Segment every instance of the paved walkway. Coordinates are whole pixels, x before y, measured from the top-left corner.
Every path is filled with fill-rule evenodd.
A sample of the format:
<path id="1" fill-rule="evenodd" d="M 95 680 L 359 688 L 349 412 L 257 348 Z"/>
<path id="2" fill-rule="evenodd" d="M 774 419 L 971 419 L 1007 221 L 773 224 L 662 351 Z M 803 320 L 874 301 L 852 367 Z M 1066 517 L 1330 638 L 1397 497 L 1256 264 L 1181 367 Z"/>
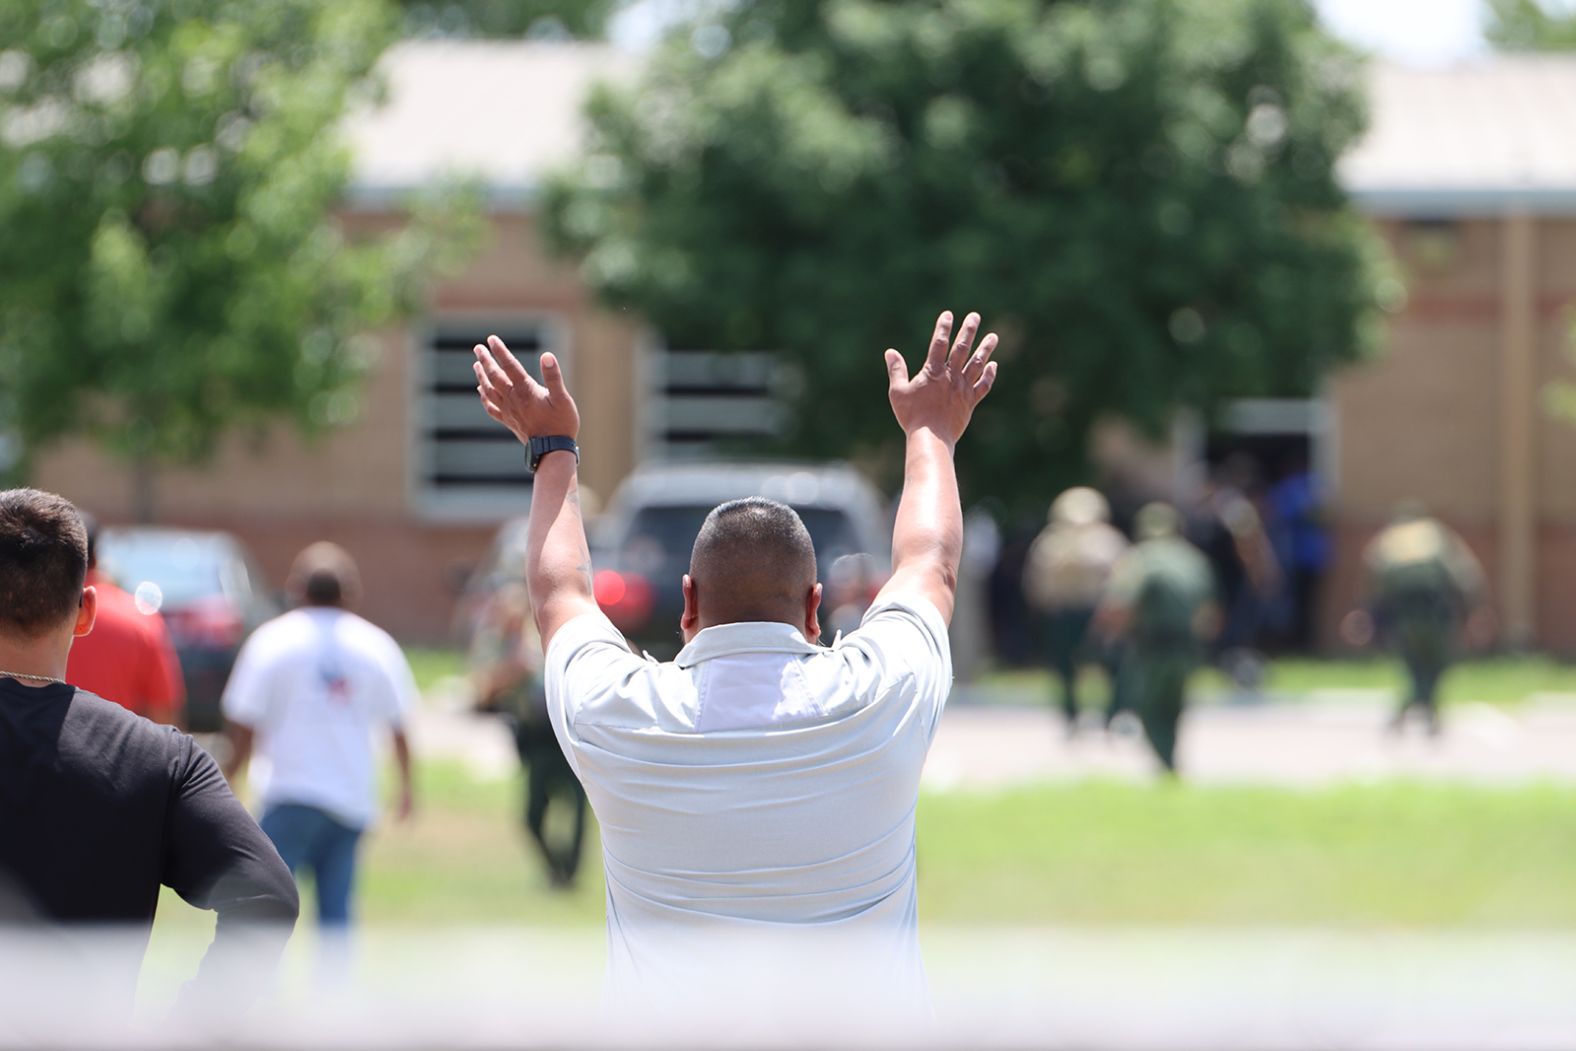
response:
<path id="1" fill-rule="evenodd" d="M 1576 706 L 1535 704 L 1511 711 L 1483 704 L 1458 705 L 1447 711 L 1444 734 L 1432 739 L 1415 726 L 1401 737 L 1387 731 L 1390 707 L 1378 702 L 1307 701 L 1243 706 L 1198 706 L 1185 716 L 1178 759 L 1188 779 L 1201 782 L 1309 785 L 1405 778 L 1510 783 L 1541 779 L 1576 782 Z M 926 781 L 934 788 L 1002 785 L 1030 781 L 1102 777 L 1127 780 L 1153 778 L 1155 765 L 1134 724 L 1129 733 L 1105 734 L 1093 729 L 1068 740 L 1058 717 L 1043 709 L 959 705 L 948 710 L 927 764 Z"/>
<path id="2" fill-rule="evenodd" d="M 1415 727 L 1401 738 L 1385 731 L 1390 709 L 1379 699 L 1353 698 L 1243 705 L 1204 705 L 1193 708 L 1185 718 L 1179 757 L 1187 779 L 1199 782 L 1306 786 L 1403 778 L 1506 784 L 1539 780 L 1576 783 L 1576 704 L 1550 701 L 1506 709 L 1484 704 L 1459 704 L 1447 708 L 1444 734 L 1432 739 Z M 1045 708 L 975 704 L 965 690 L 946 711 L 926 768 L 925 780 L 930 789 L 987 788 L 1039 781 L 1062 781 L 1093 777 L 1137 781 L 1153 779 L 1154 763 L 1137 732 L 1108 734 L 1092 730 L 1068 740 L 1058 717 Z M 439 690 L 416 721 L 415 738 L 423 755 L 461 758 L 484 776 L 510 776 L 517 764 L 512 743 L 499 721 L 467 713 L 460 698 Z"/>

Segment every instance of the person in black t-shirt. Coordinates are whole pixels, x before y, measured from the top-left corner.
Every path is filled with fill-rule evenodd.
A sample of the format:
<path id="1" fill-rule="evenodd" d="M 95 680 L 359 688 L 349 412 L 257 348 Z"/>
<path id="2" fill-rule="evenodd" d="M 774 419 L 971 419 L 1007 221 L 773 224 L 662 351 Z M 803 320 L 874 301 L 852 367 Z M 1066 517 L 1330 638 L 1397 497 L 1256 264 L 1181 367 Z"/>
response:
<path id="1" fill-rule="evenodd" d="M 72 640 L 92 630 L 96 592 L 85 585 L 86 541 L 80 517 L 68 500 L 32 489 L 0 491 L 0 926 L 21 924 L 47 931 L 68 924 L 125 929 L 144 946 L 155 915 L 160 885 L 170 886 L 192 905 L 218 912 L 215 938 L 187 997 L 224 989 L 228 997 L 262 987 L 257 971 L 270 972 L 299 913 L 294 881 L 275 849 L 231 792 L 215 761 L 187 735 L 158 725 L 63 681 Z"/>

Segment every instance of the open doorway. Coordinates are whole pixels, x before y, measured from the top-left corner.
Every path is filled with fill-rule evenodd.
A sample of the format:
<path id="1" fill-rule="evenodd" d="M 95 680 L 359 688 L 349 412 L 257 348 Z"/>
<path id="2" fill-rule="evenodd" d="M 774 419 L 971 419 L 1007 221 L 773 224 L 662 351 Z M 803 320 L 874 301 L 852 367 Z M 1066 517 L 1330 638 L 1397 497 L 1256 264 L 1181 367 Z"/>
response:
<path id="1" fill-rule="evenodd" d="M 1239 640 L 1242 644 L 1279 652 L 1311 652 L 1319 647 L 1320 602 L 1333 551 L 1328 505 L 1335 485 L 1333 412 L 1323 399 L 1257 399 L 1236 402 L 1223 412 L 1213 428 L 1196 428 L 1192 461 L 1200 490 L 1224 490 L 1242 496 L 1255 511 L 1276 570 L 1273 585 L 1258 597 L 1249 639 Z"/>

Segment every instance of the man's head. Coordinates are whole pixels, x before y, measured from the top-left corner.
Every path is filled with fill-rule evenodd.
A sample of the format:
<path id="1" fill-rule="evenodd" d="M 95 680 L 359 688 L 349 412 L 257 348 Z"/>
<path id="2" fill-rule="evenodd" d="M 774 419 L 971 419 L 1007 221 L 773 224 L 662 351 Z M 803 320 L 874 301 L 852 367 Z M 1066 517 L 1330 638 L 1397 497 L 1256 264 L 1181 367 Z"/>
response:
<path id="1" fill-rule="evenodd" d="M 1051 504 L 1049 519 L 1053 525 L 1078 528 L 1108 522 L 1110 515 L 1109 505 L 1104 496 L 1092 488 L 1079 486 L 1064 491 Z"/>
<path id="2" fill-rule="evenodd" d="M 712 510 L 703 524 L 693 546 L 690 571 L 683 580 L 685 606 L 681 627 L 686 642 L 705 627 L 748 621 L 782 622 L 795 626 L 813 643 L 820 635 L 817 613 L 822 591 L 816 580 L 816 560 L 811 538 L 798 514 L 786 505 L 765 498 L 753 497 L 727 502 Z"/>
<path id="3" fill-rule="evenodd" d="M 330 542 L 322 541 L 308 546 L 296 557 L 289 574 L 286 591 L 298 605 L 349 608 L 360 598 L 360 576 L 355 562 L 344 549 Z"/>
<path id="4" fill-rule="evenodd" d="M 24 643 L 85 634 L 91 629 L 95 607 L 91 589 L 83 589 L 88 562 L 86 534 L 80 516 L 70 502 L 58 496 L 31 489 L 14 489 L 0 492 L 0 637 Z"/>

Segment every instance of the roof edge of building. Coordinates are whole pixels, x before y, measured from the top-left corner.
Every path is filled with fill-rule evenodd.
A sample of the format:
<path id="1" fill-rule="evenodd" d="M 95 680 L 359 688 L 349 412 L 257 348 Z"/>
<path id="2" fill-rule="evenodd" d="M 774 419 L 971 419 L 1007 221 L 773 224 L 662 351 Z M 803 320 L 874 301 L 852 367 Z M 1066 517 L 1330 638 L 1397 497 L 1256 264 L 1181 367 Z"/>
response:
<path id="1" fill-rule="evenodd" d="M 435 182 L 411 183 L 384 183 L 352 180 L 342 203 L 349 212 L 380 214 L 409 211 L 408 202 L 423 195 L 431 193 L 443 184 Z M 495 183 L 481 182 L 485 211 L 490 214 L 527 214 L 535 210 L 539 187 L 535 183 L 517 182 Z"/>
<path id="2" fill-rule="evenodd" d="M 1352 188 L 1347 191 L 1358 210 L 1375 217 L 1481 217 L 1517 212 L 1545 215 L 1576 215 L 1576 186 L 1564 187 L 1487 186 L 1463 187 L 1393 186 L 1383 187 Z"/>

